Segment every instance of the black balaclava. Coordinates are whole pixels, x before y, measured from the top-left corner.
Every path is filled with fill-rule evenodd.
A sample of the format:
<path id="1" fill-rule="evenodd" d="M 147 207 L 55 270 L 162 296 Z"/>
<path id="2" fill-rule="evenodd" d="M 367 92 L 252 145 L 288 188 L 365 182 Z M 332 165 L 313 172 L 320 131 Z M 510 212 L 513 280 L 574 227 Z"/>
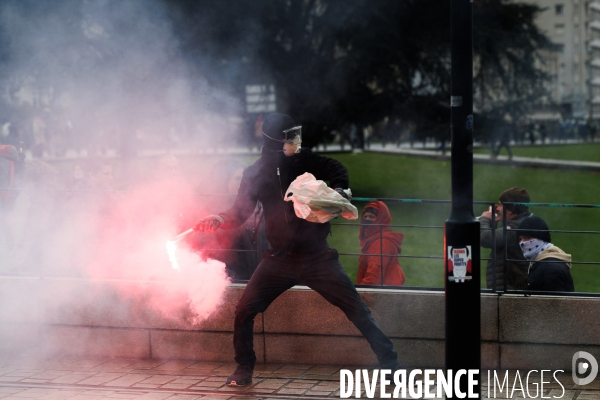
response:
<path id="1" fill-rule="evenodd" d="M 283 131 L 295 127 L 296 125 L 293 119 L 288 115 L 277 113 L 272 113 L 265 117 L 262 127 L 262 131 L 264 140 L 264 148 L 271 152 L 283 152 L 283 142 L 285 135 Z"/>

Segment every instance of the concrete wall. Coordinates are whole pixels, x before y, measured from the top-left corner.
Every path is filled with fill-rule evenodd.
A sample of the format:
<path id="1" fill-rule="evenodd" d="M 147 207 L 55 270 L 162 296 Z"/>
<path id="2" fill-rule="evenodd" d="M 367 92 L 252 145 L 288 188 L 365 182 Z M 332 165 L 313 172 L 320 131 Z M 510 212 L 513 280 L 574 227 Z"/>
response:
<path id="1" fill-rule="evenodd" d="M 232 339 L 234 307 L 243 290 L 243 284 L 229 287 L 219 310 L 200 324 L 191 324 L 179 316 L 163 316 L 147 310 L 140 299 L 123 299 L 114 291 L 114 283 L 94 283 L 84 280 L 6 279 L 0 281 L 0 352 L 34 351 L 38 354 L 155 358 L 192 359 L 212 361 L 229 361 L 233 359 Z M 588 351 L 600 360 L 600 299 L 482 295 L 481 322 L 483 368 L 571 369 L 571 356 L 578 350 Z M 255 326 L 255 348 L 259 362 L 280 363 L 359 365 L 377 364 L 367 343 L 339 309 L 332 306 L 314 292 L 302 287 L 297 287 L 281 295 L 265 313 L 257 316 Z M 438 292 L 358 289 L 361 295 L 385 333 L 392 339 L 403 363 L 409 367 L 444 367 L 444 293 Z M 120 283 L 138 288 L 140 283 Z M 76 297 L 76 302 L 64 300 Z"/>

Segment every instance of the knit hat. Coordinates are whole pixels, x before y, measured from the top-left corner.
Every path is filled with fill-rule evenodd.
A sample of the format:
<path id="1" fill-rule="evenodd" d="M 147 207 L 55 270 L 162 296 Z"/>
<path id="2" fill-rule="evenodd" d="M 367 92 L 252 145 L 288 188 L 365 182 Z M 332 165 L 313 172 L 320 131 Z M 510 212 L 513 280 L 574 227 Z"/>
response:
<path id="1" fill-rule="evenodd" d="M 285 133 L 282 131 L 295 127 L 296 125 L 295 121 L 288 115 L 277 113 L 272 113 L 265 117 L 262 127 L 263 135 L 265 139 L 264 143 L 267 148 L 281 150 L 283 145 L 282 142 L 285 137 Z"/>
<path id="2" fill-rule="evenodd" d="M 546 242 L 551 242 L 551 235 L 547 223 L 541 218 L 537 216 L 531 216 L 526 218 L 519 224 L 518 229 L 517 236 L 523 236 L 536 238 L 542 240 Z"/>
<path id="3" fill-rule="evenodd" d="M 509 202 L 515 202 L 530 203 L 530 196 L 526 189 L 518 187 L 514 187 L 506 190 L 500 195 L 499 200 L 504 206 L 507 210 L 513 212 L 511 213 L 519 214 L 530 211 L 528 207 L 524 205 L 506 204 L 504 203 Z"/>

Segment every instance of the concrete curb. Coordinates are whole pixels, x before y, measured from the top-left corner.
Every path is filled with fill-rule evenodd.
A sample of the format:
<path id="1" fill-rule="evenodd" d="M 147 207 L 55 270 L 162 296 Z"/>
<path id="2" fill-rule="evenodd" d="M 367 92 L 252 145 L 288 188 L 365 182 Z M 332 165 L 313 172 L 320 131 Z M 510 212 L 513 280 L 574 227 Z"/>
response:
<path id="1" fill-rule="evenodd" d="M 491 159 L 490 155 L 478 154 L 473 154 L 473 162 L 477 164 L 482 164 L 506 166 L 513 166 L 537 168 L 562 169 L 569 169 L 593 171 L 600 171 L 600 162 L 593 162 L 569 160 L 546 159 L 540 158 L 518 157 L 516 156 L 510 159 L 506 156 L 500 156 L 496 159 Z M 367 152 L 385 154 L 391 154 L 411 157 L 450 161 L 451 157 L 450 153 L 443 154 L 438 151 L 395 149 L 386 150 L 385 148 L 377 149 L 371 149 L 365 151 Z"/>

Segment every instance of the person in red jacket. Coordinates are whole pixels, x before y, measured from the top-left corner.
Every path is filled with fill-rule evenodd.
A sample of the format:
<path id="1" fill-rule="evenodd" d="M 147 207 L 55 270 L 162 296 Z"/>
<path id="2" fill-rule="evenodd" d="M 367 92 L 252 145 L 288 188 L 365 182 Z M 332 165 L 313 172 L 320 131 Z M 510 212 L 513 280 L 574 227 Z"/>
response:
<path id="1" fill-rule="evenodd" d="M 388 207 L 381 201 L 368 202 L 363 211 L 359 235 L 361 250 L 361 255 L 359 259 L 359 267 L 356 284 L 390 285 L 399 286 L 404 284 L 405 277 L 398 260 L 404 235 L 403 233 L 393 232 L 389 225 L 392 220 Z"/>

